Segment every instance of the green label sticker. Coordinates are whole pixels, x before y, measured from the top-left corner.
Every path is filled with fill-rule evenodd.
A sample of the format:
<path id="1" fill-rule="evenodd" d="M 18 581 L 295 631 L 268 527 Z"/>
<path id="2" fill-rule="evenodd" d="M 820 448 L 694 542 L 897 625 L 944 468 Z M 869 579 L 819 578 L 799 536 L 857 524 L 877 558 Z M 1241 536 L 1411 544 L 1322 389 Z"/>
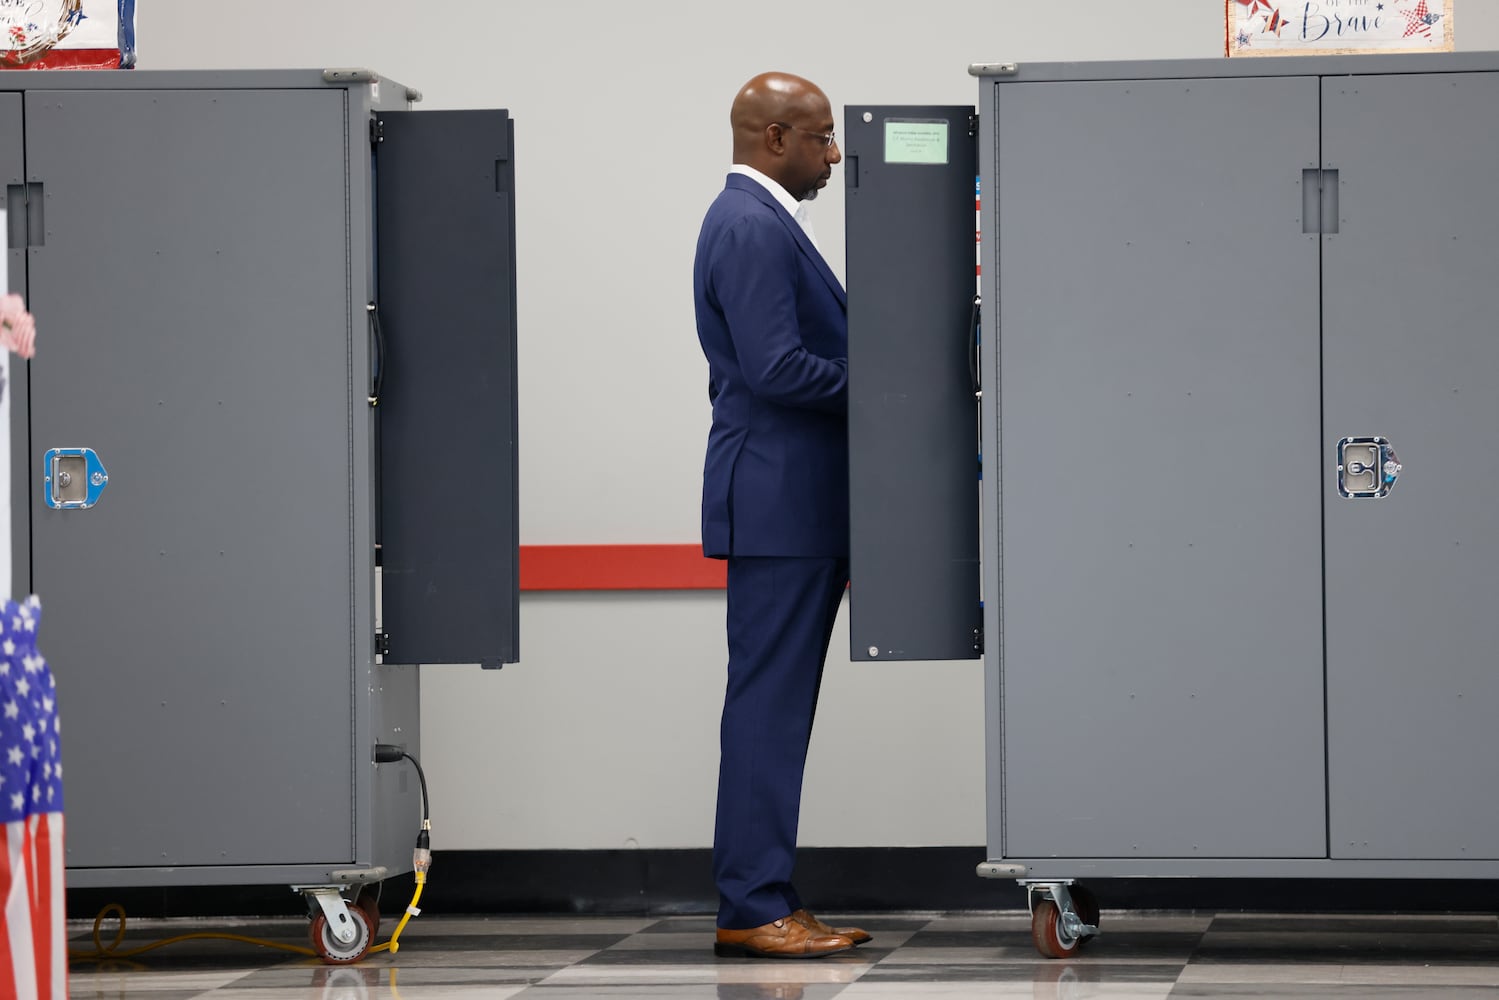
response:
<path id="1" fill-rule="evenodd" d="M 885 162 L 897 164 L 929 164 L 944 165 L 948 163 L 948 122 L 940 119 L 885 119 Z"/>

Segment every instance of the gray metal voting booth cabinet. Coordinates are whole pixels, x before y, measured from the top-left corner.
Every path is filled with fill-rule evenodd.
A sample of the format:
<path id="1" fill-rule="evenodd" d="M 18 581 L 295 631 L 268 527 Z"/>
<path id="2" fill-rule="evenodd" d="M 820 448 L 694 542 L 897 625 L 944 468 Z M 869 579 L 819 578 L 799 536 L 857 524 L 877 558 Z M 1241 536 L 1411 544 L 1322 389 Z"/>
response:
<path id="1" fill-rule="evenodd" d="M 1070 880 L 1092 877 L 1359 877 L 1481 879 L 1498 877 L 1499 656 L 1492 641 L 1499 586 L 1494 497 L 1499 495 L 1499 341 L 1493 297 L 1499 285 L 1499 53 L 1447 55 L 981 66 L 976 137 L 963 128 L 968 109 L 848 109 L 849 268 L 854 514 L 851 639 L 854 657 L 949 658 L 964 655 L 983 593 L 989 858 L 980 875 L 1021 880 L 1039 894 L 1033 935 L 1044 954 L 1068 955 L 1096 928 L 1097 901 Z M 949 275 L 973 266 L 962 141 L 976 142 L 982 186 L 982 406 L 976 413 L 968 365 L 969 306 Z M 884 119 L 949 121 L 955 165 L 892 163 L 881 144 Z M 978 491 L 983 564 L 963 545 Z M 982 436 L 982 488 L 973 484 L 974 425 Z"/>
<path id="2" fill-rule="evenodd" d="M 304 887 L 324 957 L 347 960 L 363 954 L 373 934 L 365 908 L 349 905 L 362 887 L 411 870 L 423 803 L 410 762 L 374 763 L 376 743 L 419 755 L 417 663 L 502 663 L 516 660 L 515 321 L 511 122 L 505 111 L 415 112 L 415 92 L 363 70 L 208 73 L 20 73 L 0 75 L 0 170 L 7 186 L 9 287 L 24 291 L 42 330 L 37 358 L 11 378 L 15 591 L 43 597 L 42 646 L 57 676 L 64 739 L 68 887 L 279 884 Z M 383 553 L 383 617 L 376 630 L 378 551 Z"/>

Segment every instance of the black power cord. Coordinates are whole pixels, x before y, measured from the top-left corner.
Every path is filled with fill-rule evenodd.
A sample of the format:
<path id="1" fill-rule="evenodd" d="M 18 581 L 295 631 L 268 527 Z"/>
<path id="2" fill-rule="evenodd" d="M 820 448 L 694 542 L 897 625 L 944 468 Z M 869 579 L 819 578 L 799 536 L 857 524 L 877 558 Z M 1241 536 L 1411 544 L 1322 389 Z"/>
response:
<path id="1" fill-rule="evenodd" d="M 418 835 L 414 855 L 414 870 L 424 876 L 430 867 L 430 813 L 428 792 L 424 772 L 416 758 L 399 745 L 385 744 L 375 744 L 374 759 L 376 763 L 394 763 L 404 759 L 411 761 L 417 772 L 421 789 L 423 816 L 422 825 Z"/>

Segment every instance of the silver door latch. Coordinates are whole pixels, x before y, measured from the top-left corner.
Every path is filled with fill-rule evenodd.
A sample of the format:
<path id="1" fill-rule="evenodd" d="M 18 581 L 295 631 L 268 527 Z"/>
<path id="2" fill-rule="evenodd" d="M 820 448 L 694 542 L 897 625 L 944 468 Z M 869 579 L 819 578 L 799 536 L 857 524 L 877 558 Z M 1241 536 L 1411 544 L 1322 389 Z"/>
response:
<path id="1" fill-rule="evenodd" d="M 1402 466 L 1388 440 L 1381 437 L 1347 437 L 1340 440 L 1337 447 L 1338 491 L 1343 498 L 1380 498 L 1389 494 L 1402 470 Z"/>

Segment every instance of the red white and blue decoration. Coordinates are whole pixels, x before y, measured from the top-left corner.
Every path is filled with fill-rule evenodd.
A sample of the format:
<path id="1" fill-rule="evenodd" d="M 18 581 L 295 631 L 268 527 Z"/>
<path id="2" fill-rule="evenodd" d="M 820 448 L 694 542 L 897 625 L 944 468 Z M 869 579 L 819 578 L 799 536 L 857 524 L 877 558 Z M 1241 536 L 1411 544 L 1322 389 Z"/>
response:
<path id="1" fill-rule="evenodd" d="M 132 68 L 135 63 L 135 0 L 28 0 L 24 2 L 0 2 L 0 68 L 19 69 L 99 69 Z"/>
<path id="2" fill-rule="evenodd" d="M 63 777 L 56 687 L 50 668 L 36 646 L 42 609 L 35 596 L 22 601 L 0 601 L 0 815 L 0 896 L 4 896 L 0 920 L 0 997 L 67 998 Z"/>
<path id="3" fill-rule="evenodd" d="M 1225 53 L 1230 56 L 1242 56 L 1382 52 L 1451 51 L 1454 46 L 1453 13 L 1454 0 L 1225 0 Z"/>

